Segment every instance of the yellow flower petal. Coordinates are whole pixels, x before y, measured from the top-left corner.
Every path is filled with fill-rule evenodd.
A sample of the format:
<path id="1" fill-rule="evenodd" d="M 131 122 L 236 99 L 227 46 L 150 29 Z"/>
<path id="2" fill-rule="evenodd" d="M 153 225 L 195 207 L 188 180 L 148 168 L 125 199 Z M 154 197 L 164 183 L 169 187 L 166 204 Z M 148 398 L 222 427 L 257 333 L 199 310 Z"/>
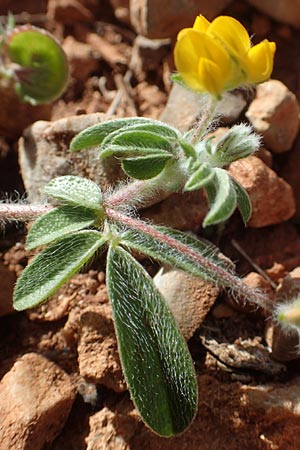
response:
<path id="1" fill-rule="evenodd" d="M 190 72 L 196 76 L 198 68 L 199 56 L 199 49 L 201 48 L 202 38 L 203 35 L 197 32 L 192 29 L 187 29 L 186 33 L 182 35 L 180 39 L 176 42 L 174 50 L 174 57 L 176 68 L 181 75 L 184 72 Z"/>
<path id="2" fill-rule="evenodd" d="M 193 28 L 195 30 L 205 33 L 210 25 L 210 23 L 204 16 L 200 15 L 201 16 L 197 16 L 194 23 Z"/>
<path id="3" fill-rule="evenodd" d="M 191 29 L 192 31 L 192 28 L 185 28 L 181 30 L 180 30 L 177 36 L 177 41 L 178 41 L 185 35 L 190 32 Z"/>
<path id="4" fill-rule="evenodd" d="M 276 43 L 265 40 L 260 43 L 254 46 L 249 50 L 246 61 L 247 69 L 247 82 L 256 84 L 267 80 L 270 78 L 273 68 L 273 63 L 274 55 L 276 48 Z"/>
<path id="5" fill-rule="evenodd" d="M 228 52 L 232 54 L 233 57 L 242 57 L 250 50 L 251 44 L 249 36 L 246 30 L 239 21 L 231 17 L 227 16 L 220 16 L 213 20 L 208 29 L 207 33 L 216 37 L 225 47 Z"/>
<path id="6" fill-rule="evenodd" d="M 214 39 L 206 34 L 190 29 L 177 42 L 174 49 L 174 54 L 175 64 L 178 71 L 187 85 L 192 89 L 203 91 L 205 86 L 209 86 L 209 91 L 215 95 L 219 95 L 219 86 L 227 83 L 231 76 L 231 61 L 229 56 L 221 45 Z M 210 74 L 208 68 L 213 69 Z M 202 67 L 202 60 L 206 60 L 204 61 Z"/>
<path id="7" fill-rule="evenodd" d="M 203 57 L 199 62 L 198 72 L 199 78 L 201 81 L 202 87 L 202 91 L 207 92 L 219 98 L 224 90 L 224 77 L 222 72 L 222 68 L 221 68 L 215 63 Z"/>

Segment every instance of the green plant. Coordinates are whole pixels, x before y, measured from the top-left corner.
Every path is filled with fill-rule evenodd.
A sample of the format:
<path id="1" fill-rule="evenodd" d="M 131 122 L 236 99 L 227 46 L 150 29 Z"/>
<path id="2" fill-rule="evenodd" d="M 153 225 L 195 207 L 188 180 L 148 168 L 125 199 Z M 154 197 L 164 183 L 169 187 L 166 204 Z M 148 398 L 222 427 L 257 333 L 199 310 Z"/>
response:
<path id="1" fill-rule="evenodd" d="M 68 65 L 65 53 L 62 48 L 53 35 L 43 29 L 31 25 L 15 26 L 13 16 L 9 16 L 7 26 L 1 30 L 0 53 L 0 84 L 6 87 L 10 86 L 14 88 L 21 100 L 35 105 L 52 101 L 59 97 L 65 89 L 68 78 Z"/>
<path id="2" fill-rule="evenodd" d="M 74 176 L 63 176 L 50 181 L 43 189 L 43 193 L 60 204 L 56 207 L 8 205 L 0 205 L 0 216 L 12 219 L 40 217 L 34 222 L 27 236 L 27 249 L 44 248 L 26 268 L 17 282 L 14 293 L 14 305 L 17 310 L 30 308 L 44 301 L 100 251 L 107 249 L 106 281 L 112 308 L 122 367 L 133 400 L 143 419 L 154 432 L 166 437 L 182 433 L 189 425 L 197 412 L 197 386 L 194 368 L 187 346 L 164 300 L 143 267 L 132 255 L 141 253 L 163 264 L 176 267 L 228 289 L 235 295 L 273 312 L 273 306 L 266 295 L 247 286 L 235 275 L 231 265 L 213 245 L 176 230 L 143 222 L 137 216 L 137 209 L 157 194 L 157 189 L 171 192 L 190 191 L 204 188 L 209 202 L 209 210 L 203 222 L 204 227 L 220 223 L 228 219 L 238 206 L 245 224 L 251 215 L 251 205 L 246 191 L 229 174 L 225 168 L 231 162 L 252 154 L 259 146 L 259 139 L 247 125 L 235 125 L 218 142 L 207 136 L 220 94 L 219 90 L 207 89 L 212 95 L 212 102 L 209 98 L 200 124 L 185 134 L 159 121 L 137 117 L 113 120 L 90 127 L 75 137 L 70 145 L 73 152 L 99 145 L 101 158 L 115 157 L 119 160 L 123 170 L 132 181 L 112 191 L 102 193 L 94 182 Z M 226 72 L 232 85 L 233 79 L 239 84 L 241 78 L 228 75 L 230 58 L 234 59 L 233 70 L 244 67 L 247 55 L 236 53 L 232 56 L 230 46 L 226 47 Z M 204 37 L 210 50 L 220 43 L 220 34 Z M 283 320 L 287 315 L 286 311 L 278 310 L 278 319 Z M 201 41 L 207 32 L 196 30 Z M 178 76 L 181 84 L 190 80 L 184 76 Z M 268 57 L 274 46 L 265 45 Z M 217 83 L 220 88 L 220 73 L 216 70 Z M 206 56 L 196 54 L 195 60 Z M 202 60 L 200 75 L 204 76 Z M 286 322 L 290 323 L 294 320 L 289 316 Z M 195 75 L 193 63 L 190 71 Z M 268 71 L 272 65 L 268 59 Z M 188 47 L 188 53 L 194 50 Z"/>
<path id="3" fill-rule="evenodd" d="M 147 273 L 130 253 L 138 251 L 162 263 L 177 267 L 228 288 L 252 301 L 254 293 L 233 274 L 231 266 L 219 256 L 219 250 L 208 244 L 175 230 L 149 225 L 134 217 L 132 212 L 159 188 L 171 191 L 205 189 L 211 204 L 210 210 L 204 221 L 204 225 L 216 224 L 227 219 L 238 205 L 243 217 L 246 222 L 251 214 L 251 206 L 246 192 L 221 166 L 250 153 L 257 147 L 259 140 L 246 125 L 235 125 L 216 145 L 212 139 L 203 139 L 197 144 L 191 144 L 191 134 L 183 135 L 173 128 L 154 120 L 139 118 L 130 118 L 101 123 L 82 132 L 71 142 L 71 149 L 75 151 L 100 144 L 100 157 L 118 157 L 125 173 L 136 180 L 112 193 L 102 193 L 97 185 L 91 181 L 73 176 L 63 176 L 50 181 L 43 189 L 43 193 L 59 202 L 60 206 L 52 209 L 34 222 L 27 236 L 27 248 L 31 250 L 41 246 L 46 246 L 23 272 L 16 285 L 14 295 L 14 305 L 17 310 L 30 308 L 47 299 L 61 285 L 101 249 L 108 248 L 106 281 L 111 302 L 120 355 L 125 377 L 136 405 L 145 422 L 157 433 L 163 436 L 170 436 L 182 432 L 189 424 L 195 415 L 197 407 L 197 386 L 193 364 L 186 345 L 164 301 Z M 266 299 L 262 293 L 255 293 L 255 302 L 266 304 Z"/>

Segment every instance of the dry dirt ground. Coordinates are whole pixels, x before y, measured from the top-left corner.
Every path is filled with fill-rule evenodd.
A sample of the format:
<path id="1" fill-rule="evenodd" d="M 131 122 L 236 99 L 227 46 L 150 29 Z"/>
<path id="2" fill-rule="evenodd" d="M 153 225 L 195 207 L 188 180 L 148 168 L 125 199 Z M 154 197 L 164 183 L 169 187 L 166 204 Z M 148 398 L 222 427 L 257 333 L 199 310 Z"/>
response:
<path id="1" fill-rule="evenodd" d="M 268 319 L 260 310 L 247 310 L 244 306 L 230 303 L 225 294 L 221 295 L 203 325 L 190 340 L 189 344 L 196 366 L 199 384 L 199 413 L 191 428 L 182 436 L 168 440 L 153 435 L 141 422 L 130 400 L 120 368 L 111 316 L 105 285 L 105 265 L 100 259 L 85 273 L 77 275 L 46 304 L 29 312 L 8 314 L 0 318 L 0 376 L 7 374 L 20 356 L 32 353 L 40 355 L 55 363 L 69 375 L 69 381 L 77 393 L 65 423 L 58 436 L 53 436 L 39 444 L 34 439 L 22 447 L 12 446 L 26 450 L 98 450 L 102 449 L 121 450 L 163 449 L 212 450 L 296 450 L 300 448 L 299 385 L 299 359 L 277 364 L 266 353 L 266 324 Z M 67 116 L 98 112 L 127 116 L 137 115 L 158 118 L 164 109 L 171 89 L 169 77 L 174 69 L 172 57 L 172 39 L 161 46 L 156 61 L 141 57 L 130 67 L 136 33 L 129 21 L 127 1 L 50 2 L 47 15 L 47 1 L 15 1 L 0 4 L 0 14 L 5 15 L 9 10 L 15 14 L 18 22 L 29 22 L 49 29 L 63 42 L 71 63 L 71 76 L 67 92 L 52 105 L 24 113 L 20 119 L 14 117 L 14 104 L 0 127 L 0 192 L 13 198 L 17 191 L 22 197 L 24 189 L 18 165 L 18 140 L 24 128 L 35 120 L 56 120 Z M 237 240 L 248 256 L 278 284 L 287 273 L 300 265 L 299 211 L 288 221 L 267 227 L 244 229 L 237 214 L 221 229 L 213 229 L 208 237 L 217 243 L 225 254 L 234 260 L 241 275 L 254 271 L 252 264 L 231 244 Z M 273 78 L 283 81 L 300 101 L 300 74 L 299 30 L 272 20 L 242 1 L 233 1 L 224 12 L 241 20 L 250 32 L 262 39 L 276 40 L 278 47 Z M 7 224 L 1 235 L 0 246 L 1 301 L 10 299 L 13 283 L 27 263 L 30 256 L 24 249 L 25 226 Z M 294 181 L 296 202 L 299 196 L 299 141 L 291 151 L 273 156 L 272 168 L 281 176 Z M 158 268 L 145 261 L 150 273 L 155 274 Z M 12 421 L 20 420 L 16 410 L 11 410 Z M 190 226 L 201 235 L 203 230 Z M 50 386 L 45 385 L 45 398 Z M 256 355 L 249 363 L 250 354 Z"/>

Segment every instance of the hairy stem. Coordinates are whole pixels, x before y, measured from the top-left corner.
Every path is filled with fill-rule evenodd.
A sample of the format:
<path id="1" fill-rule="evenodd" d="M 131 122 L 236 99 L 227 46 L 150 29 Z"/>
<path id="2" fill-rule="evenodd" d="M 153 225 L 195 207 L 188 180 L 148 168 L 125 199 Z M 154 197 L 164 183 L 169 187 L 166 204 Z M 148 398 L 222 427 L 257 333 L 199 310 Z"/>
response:
<path id="1" fill-rule="evenodd" d="M 212 278 L 216 280 L 216 284 L 230 289 L 238 298 L 242 298 L 246 301 L 251 302 L 268 311 L 273 311 L 273 307 L 272 303 L 268 297 L 263 291 L 255 290 L 244 284 L 240 278 L 222 268 L 210 260 L 204 257 L 196 251 L 190 248 L 184 244 L 169 236 L 167 236 L 151 226 L 139 220 L 134 219 L 123 214 L 111 208 L 107 208 L 106 213 L 109 218 L 120 223 L 124 224 L 130 228 L 143 232 L 164 243 L 182 253 L 192 260 L 199 264 L 206 269 L 208 273 L 212 274 Z"/>
<path id="2" fill-rule="evenodd" d="M 0 203 L 0 220 L 5 222 L 8 221 L 21 221 L 25 222 L 28 221 L 33 220 L 54 208 L 53 206 L 49 205 L 33 204 L 29 205 L 23 204 L 18 204 Z"/>
<path id="3" fill-rule="evenodd" d="M 204 109 L 201 117 L 198 124 L 194 127 L 193 132 L 191 136 L 191 144 L 195 145 L 196 144 L 201 140 L 206 133 L 213 122 L 213 120 L 216 114 L 216 110 L 218 105 L 218 100 L 213 97 L 210 97 L 207 102 Z"/>

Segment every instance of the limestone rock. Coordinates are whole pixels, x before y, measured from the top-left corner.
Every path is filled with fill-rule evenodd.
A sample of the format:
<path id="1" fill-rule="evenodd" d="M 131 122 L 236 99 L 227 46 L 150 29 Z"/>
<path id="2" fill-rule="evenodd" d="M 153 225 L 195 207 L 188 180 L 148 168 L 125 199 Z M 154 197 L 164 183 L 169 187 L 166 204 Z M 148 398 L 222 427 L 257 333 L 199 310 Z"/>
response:
<path id="1" fill-rule="evenodd" d="M 52 442 L 62 429 L 67 419 L 75 397 L 75 389 L 66 373 L 55 364 L 38 354 L 28 353 L 17 360 L 12 368 L 2 379 L 0 385 L 0 449 L 28 450 L 41 450 L 48 443 Z"/>
<path id="2" fill-rule="evenodd" d="M 160 116 L 160 120 L 161 120 L 177 128 L 183 132 L 188 130 L 201 115 L 205 109 L 206 97 L 201 97 L 177 84 L 172 87 L 165 109 Z M 223 124 L 230 124 L 235 122 L 246 107 L 247 103 L 242 94 L 238 91 L 234 92 L 228 92 L 224 93 L 222 100 L 218 106 L 217 113 L 219 120 Z"/>
<path id="3" fill-rule="evenodd" d="M 270 80 L 257 86 L 257 90 L 256 97 L 250 105 L 246 115 L 256 132 L 263 136 L 264 143 L 268 149 L 275 153 L 280 153 L 290 150 L 298 132 L 299 126 L 299 105 L 295 95 L 281 82 L 277 80 Z"/>
<path id="4" fill-rule="evenodd" d="M 214 304 L 219 294 L 219 288 L 212 283 L 208 282 L 201 278 L 197 277 L 178 269 L 174 269 L 167 271 L 162 268 L 155 276 L 153 280 L 156 286 L 164 298 L 172 313 L 183 335 L 186 340 L 190 339 L 196 330 L 203 322 L 206 316 Z"/>
<path id="5" fill-rule="evenodd" d="M 229 168 L 229 172 L 247 191 L 250 197 L 252 205 L 252 216 L 247 224 L 252 227 L 263 227 L 280 223 L 292 217 L 295 212 L 295 201 L 292 188 L 260 159 L 254 156 L 249 156 L 247 158 L 233 162 Z"/>
<path id="6" fill-rule="evenodd" d="M 202 14 L 209 20 L 217 16 L 230 4 L 232 0 L 211 0 L 208 2 L 199 2 L 199 0 L 168 0 L 162 4 L 161 0 L 130 0 L 130 15 L 132 24 L 138 33 L 149 38 L 162 38 L 175 36 L 180 29 L 192 26 L 197 15 Z"/>
<path id="7" fill-rule="evenodd" d="M 300 0 L 262 0 L 247 0 L 249 4 L 253 6 L 261 11 L 270 17 L 280 22 L 281 23 L 285 23 L 296 27 L 300 27 Z"/>
<path id="8" fill-rule="evenodd" d="M 111 159 L 107 160 L 100 160 L 98 156 L 99 150 L 95 149 L 84 150 L 79 152 L 70 152 L 69 147 L 71 139 L 77 134 L 84 129 L 107 119 L 104 113 L 96 113 L 94 114 L 75 116 L 64 118 L 53 122 L 39 121 L 27 128 L 19 142 L 19 161 L 23 180 L 30 202 L 37 202 L 41 200 L 41 196 L 40 189 L 48 182 L 55 177 L 65 175 L 74 175 L 86 177 L 96 182 L 103 188 L 107 188 L 110 184 L 115 182 L 118 177 L 121 177 L 121 171 L 116 161 Z"/>

